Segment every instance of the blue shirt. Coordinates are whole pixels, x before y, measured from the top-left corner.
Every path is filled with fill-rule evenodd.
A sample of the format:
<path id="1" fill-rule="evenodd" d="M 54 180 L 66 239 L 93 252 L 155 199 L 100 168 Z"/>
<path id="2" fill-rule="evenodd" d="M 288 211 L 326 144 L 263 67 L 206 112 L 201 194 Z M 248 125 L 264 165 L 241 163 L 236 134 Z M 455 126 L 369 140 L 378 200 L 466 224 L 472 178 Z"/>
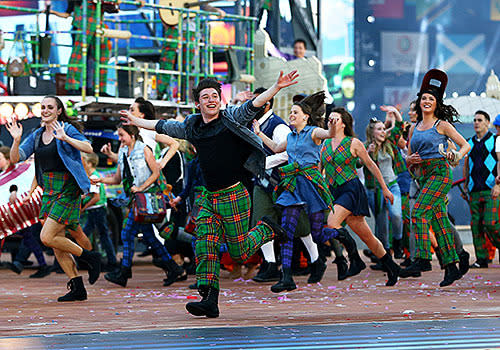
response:
<path id="1" fill-rule="evenodd" d="M 90 188 L 90 181 L 85 171 L 82 163 L 80 151 L 69 144 L 69 143 L 56 139 L 56 144 L 58 153 L 67 170 L 72 174 L 80 188 L 85 194 L 89 192 Z M 21 144 L 19 150 L 20 161 L 24 161 L 32 155 L 40 144 L 42 133 L 45 129 L 44 127 L 40 127 L 28 136 Z M 74 126 L 69 123 L 64 123 L 64 128 L 66 135 L 80 141 L 89 142 Z M 38 184 L 43 187 L 43 174 L 41 170 L 40 165 L 35 163 L 35 174 Z"/>
<path id="2" fill-rule="evenodd" d="M 288 161 L 290 164 L 296 162 L 301 167 L 319 164 L 320 158 L 321 144 L 317 145 L 311 137 L 312 133 L 316 127 L 308 125 L 299 133 L 294 129 L 287 135 L 287 147 Z"/>

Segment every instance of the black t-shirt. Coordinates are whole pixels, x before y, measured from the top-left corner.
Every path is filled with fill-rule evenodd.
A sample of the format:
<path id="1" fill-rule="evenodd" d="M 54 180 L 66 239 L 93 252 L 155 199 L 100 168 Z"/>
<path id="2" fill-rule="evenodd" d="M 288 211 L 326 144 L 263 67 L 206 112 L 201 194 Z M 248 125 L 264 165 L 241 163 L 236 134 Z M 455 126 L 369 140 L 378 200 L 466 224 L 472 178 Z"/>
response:
<path id="1" fill-rule="evenodd" d="M 248 175 L 243 166 L 252 151 L 251 147 L 242 139 L 225 127 L 219 118 L 207 124 L 200 125 L 201 128 L 206 129 L 204 133 L 207 137 L 197 138 L 193 143 L 196 148 L 199 155 L 200 165 L 206 184 L 208 190 L 215 191 L 226 188 L 240 181 L 244 181 Z"/>
<path id="2" fill-rule="evenodd" d="M 40 137 L 39 145 L 35 151 L 35 160 L 40 166 L 42 173 L 49 172 L 63 172 L 68 171 L 62 160 L 57 150 L 56 140 L 54 137 L 49 144 L 45 145 Z"/>
<path id="3" fill-rule="evenodd" d="M 183 179 L 179 180 L 182 174 L 182 169 L 181 169 L 183 165 L 180 154 L 179 152 L 176 152 L 162 170 L 162 172 L 168 184 L 171 184 L 173 187 L 174 194 L 178 194 L 182 189 L 182 180 Z"/>

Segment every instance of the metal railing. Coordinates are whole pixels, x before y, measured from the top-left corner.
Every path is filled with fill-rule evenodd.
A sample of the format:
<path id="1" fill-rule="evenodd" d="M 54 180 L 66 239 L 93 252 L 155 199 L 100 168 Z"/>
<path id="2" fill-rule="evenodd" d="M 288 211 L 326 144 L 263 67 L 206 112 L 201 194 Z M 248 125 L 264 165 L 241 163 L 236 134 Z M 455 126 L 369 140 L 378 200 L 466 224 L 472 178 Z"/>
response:
<path id="1" fill-rule="evenodd" d="M 185 8 L 176 8 L 154 4 L 142 4 L 138 1 L 122 0 L 120 4 L 140 6 L 137 10 L 145 13 L 149 12 L 153 20 L 141 19 L 123 19 L 119 14 L 112 17 L 103 16 L 101 0 L 96 3 L 97 28 L 95 33 L 94 56 L 95 67 L 92 91 L 97 100 L 102 92 L 100 88 L 100 69 L 115 70 L 117 78 L 120 70 L 145 74 L 146 79 L 150 74 L 161 75 L 169 75 L 177 80 L 178 92 L 176 98 L 179 103 L 189 103 L 189 85 L 191 81 L 197 84 L 200 78 L 211 77 L 223 80 L 223 76 L 214 74 L 213 67 L 213 54 L 231 49 L 241 53 L 239 58 L 243 60 L 245 74 L 253 75 L 254 69 L 254 51 L 253 47 L 256 19 L 252 17 L 228 14 L 222 18 L 214 18 L 214 14 L 210 12 Z M 34 53 L 34 60 L 29 63 L 31 70 L 38 71 L 75 67 L 82 70 L 81 89 L 82 99 L 85 100 L 87 88 L 88 54 L 90 42 L 87 34 L 87 25 L 88 1 L 82 1 L 82 8 L 83 18 L 81 30 L 61 31 L 40 30 L 40 15 L 36 20 L 36 30 L 31 32 L 26 31 L 22 33 L 24 39 L 29 34 L 39 38 L 41 35 L 53 35 L 54 39 L 61 34 L 82 34 L 82 60 L 77 64 L 69 65 L 69 56 L 66 64 L 62 63 L 42 62 L 40 58 L 40 44 L 38 40 L 23 40 L 24 44 L 30 44 Z M 119 47 L 119 39 L 127 41 L 124 57 L 129 61 L 130 57 L 139 53 L 159 54 L 161 48 L 134 49 L 130 44 L 131 39 L 150 40 L 157 43 L 172 43 L 175 47 L 176 53 L 177 69 L 166 70 L 158 68 L 156 61 L 151 65 L 146 64 L 142 67 L 118 65 Z M 222 45 L 212 44 L 210 40 L 210 25 L 215 22 L 234 23 L 236 27 L 241 29 L 240 37 L 244 38 L 244 45 Z M 163 32 L 159 26 L 163 25 L 159 15 L 159 10 L 170 10 L 179 12 L 179 20 L 177 26 L 178 38 L 166 38 L 155 34 Z M 101 42 L 108 39 L 113 41 L 113 47 L 111 55 L 114 59 L 114 64 L 100 63 L 101 53 Z M 134 25 L 145 24 L 153 25 L 152 35 L 139 35 L 133 33 Z M 27 13 L 40 14 L 39 10 L 29 8 L 1 5 L 0 9 L 11 10 Z M 15 41 L 15 32 L 4 32 L 4 41 Z M 183 65 L 185 52 L 193 52 L 192 61 Z M 69 46 L 60 44 L 53 40 L 50 46 Z M 120 10 L 120 14 L 126 14 L 128 10 Z M 121 33 L 125 39 L 120 38 L 116 33 Z M 194 31 L 184 29 L 193 27 L 194 22 Z M 5 67 L 0 67 L 0 71 L 5 71 Z M 118 88 L 118 78 L 114 83 Z"/>

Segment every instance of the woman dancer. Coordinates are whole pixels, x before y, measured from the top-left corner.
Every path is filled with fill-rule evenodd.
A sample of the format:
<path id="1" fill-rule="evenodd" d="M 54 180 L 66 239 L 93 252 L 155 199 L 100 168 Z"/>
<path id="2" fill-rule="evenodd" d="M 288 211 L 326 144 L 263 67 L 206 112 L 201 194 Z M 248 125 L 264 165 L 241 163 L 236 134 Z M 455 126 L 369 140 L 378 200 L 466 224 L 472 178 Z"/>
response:
<path id="1" fill-rule="evenodd" d="M 89 264 L 89 284 L 95 283 L 100 273 L 100 254 L 85 249 L 64 236 L 66 228 L 75 230 L 79 227 L 81 192 L 87 193 L 91 185 L 83 167 L 80 152 L 91 153 L 92 147 L 89 141 L 81 134 L 82 126 L 75 120 L 68 117 L 60 99 L 54 96 L 46 96 L 41 103 L 42 113 L 41 117 L 42 126 L 29 135 L 20 146 L 23 127 L 15 122 L 8 124 L 7 128 L 13 139 L 10 155 L 12 162 L 24 161 L 34 153 L 35 157 L 35 171 L 37 182 L 43 186 L 42 204 L 40 212 L 40 218 L 45 220 L 41 233 L 41 241 L 45 245 L 53 248 L 57 260 L 64 271 L 70 279 L 68 286 L 69 291 L 66 295 L 59 297 L 58 301 L 71 301 L 88 299 L 82 278 L 78 273 L 72 255 L 78 256 Z"/>
<path id="2" fill-rule="evenodd" d="M 412 225 L 415 231 L 416 243 L 416 265 L 424 268 L 432 258 L 431 251 L 431 242 L 428 238 L 430 224 L 434 231 L 441 254 L 445 272 L 444 280 L 439 283 L 441 287 L 447 286 L 462 277 L 456 265 L 459 260 L 456 250 L 452 229 L 447 213 L 445 199 L 452 185 L 451 170 L 447 161 L 456 162 L 460 160 L 470 151 L 471 147 L 452 125 L 459 113 L 451 106 L 445 105 L 442 101 L 448 79 L 445 72 L 432 68 L 424 77 L 416 104 L 417 122 L 410 130 L 407 163 L 412 171 L 416 176 L 421 190 L 412 211 Z M 440 152 L 439 146 L 448 149 L 448 139 L 450 139 L 460 147 L 459 151 L 449 150 L 444 157 Z"/>
<path id="3" fill-rule="evenodd" d="M 380 187 L 375 185 L 368 192 L 370 205 L 375 217 L 376 225 L 377 229 L 375 233 L 376 237 L 381 241 L 387 252 L 390 248 L 388 217 L 390 220 L 393 236 L 394 248 L 395 253 L 401 251 L 402 232 L 402 208 L 401 191 L 398 182 L 398 175 L 400 171 L 397 171 L 396 166 L 400 169 L 406 171 L 406 167 L 403 160 L 399 158 L 399 150 L 397 146 L 401 133 L 402 119 L 401 115 L 397 109 L 391 106 L 381 106 L 382 110 L 395 119 L 394 125 L 389 132 L 386 128 L 385 123 L 374 118 L 371 119 L 366 129 L 367 145 L 367 150 L 369 155 L 377 165 L 381 172 L 385 183 L 394 197 L 394 203 L 386 202 L 381 194 Z M 378 270 L 383 268 L 379 261 L 377 264 L 370 267 Z"/>
<path id="4" fill-rule="evenodd" d="M 323 178 L 318 168 L 322 140 L 332 138 L 334 130 L 330 122 L 328 131 L 318 126 L 323 123 L 323 116 L 325 109 L 324 102 L 325 94 L 321 91 L 305 98 L 292 106 L 289 118 L 290 124 L 293 130 L 284 142 L 277 144 L 261 132 L 258 122 L 254 121 L 253 126 L 255 132 L 272 151 L 276 153 L 287 151 L 289 164 L 280 169 L 282 180 L 279 186 L 280 193 L 275 203 L 283 207 L 282 226 L 287 234 L 287 239 L 282 245 L 282 273 L 280 281 L 270 288 L 275 293 L 297 289 L 291 274 L 291 264 L 293 248 L 293 238 L 299 216 L 301 210 L 306 210 L 309 217 L 313 239 L 319 243 L 323 243 L 332 237 L 323 236 L 322 228 L 326 210 L 331 210 L 333 199 Z M 311 262 L 313 271 L 311 275 L 316 281 L 320 281 L 327 266 L 319 257 L 316 261 Z M 356 244 L 346 231 L 337 237 L 347 248 Z"/>
<path id="5" fill-rule="evenodd" d="M 113 176 L 92 180 L 96 183 L 113 184 L 123 183 L 124 189 L 129 196 L 137 192 L 159 192 L 157 181 L 160 171 L 150 148 L 141 141 L 138 128 L 134 126 L 120 124 L 117 129 L 119 138 L 122 144 L 118 156 L 118 166 L 116 172 Z M 154 235 L 153 225 L 135 222 L 133 210 L 130 210 L 121 234 L 123 245 L 123 259 L 120 269 L 106 274 L 105 279 L 111 282 L 125 287 L 128 279 L 132 277 L 131 267 L 134 250 L 134 240 L 137 233 L 142 232 L 144 238 L 162 260 L 157 264 L 167 272 L 167 277 L 164 281 L 164 287 L 172 284 L 183 274 L 184 270 L 174 262 L 165 248 Z"/>
<path id="6" fill-rule="evenodd" d="M 328 216 L 328 228 L 324 228 L 325 235 L 334 236 L 347 234 L 347 230 L 341 226 L 344 222 L 358 235 L 388 271 L 388 277 L 387 286 L 393 286 L 397 281 L 400 268 L 386 251 L 381 243 L 373 234 L 364 218 L 369 215 L 368 203 L 365 190 L 358 177 L 356 171 L 357 157 L 361 160 L 378 181 L 382 190 L 383 197 L 392 204 L 394 199 L 393 195 L 388 188 L 379 169 L 369 156 L 363 144 L 354 136 L 353 127 L 353 119 L 349 112 L 342 108 L 335 108 L 328 118 L 334 131 L 334 137 L 323 146 L 321 158 L 321 165 L 325 170 L 326 178 L 335 199 L 333 212 Z M 350 263 L 348 275 L 353 277 L 366 267 L 360 257 L 356 247 L 347 247 Z"/>

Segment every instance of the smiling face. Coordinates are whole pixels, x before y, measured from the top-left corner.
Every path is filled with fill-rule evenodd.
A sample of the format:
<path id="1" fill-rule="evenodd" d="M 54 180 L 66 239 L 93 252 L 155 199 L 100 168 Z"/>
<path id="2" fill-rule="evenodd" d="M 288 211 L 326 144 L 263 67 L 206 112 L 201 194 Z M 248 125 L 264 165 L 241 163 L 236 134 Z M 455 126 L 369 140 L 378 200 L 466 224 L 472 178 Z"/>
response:
<path id="1" fill-rule="evenodd" d="M 373 126 L 373 130 L 372 132 L 373 138 L 377 143 L 381 143 L 385 141 L 386 137 L 386 131 L 385 126 L 383 122 L 378 122 Z"/>
<path id="2" fill-rule="evenodd" d="M 55 99 L 48 97 L 50 98 L 44 98 L 41 103 L 41 119 L 44 124 L 49 124 L 53 122 L 58 118 L 62 111 L 63 110 L 57 107 L 57 103 Z"/>
<path id="3" fill-rule="evenodd" d="M 208 88 L 201 90 L 199 97 L 199 102 L 197 107 L 200 109 L 202 116 L 208 119 L 211 119 L 218 116 L 220 110 L 221 104 L 221 98 L 219 94 L 216 89 L 212 88 Z"/>
<path id="4" fill-rule="evenodd" d="M 412 123 L 416 123 L 417 121 L 417 113 L 415 109 L 415 103 L 411 103 L 409 107 L 409 109 L 408 114 Z"/>
<path id="5" fill-rule="evenodd" d="M 422 96 L 420 103 L 420 107 L 422 111 L 423 114 L 429 114 L 434 113 L 437 107 L 437 102 L 436 97 L 431 94 L 425 92 Z"/>
<path id="6" fill-rule="evenodd" d="M 309 117 L 308 115 L 304 113 L 301 107 L 297 105 L 292 105 L 289 117 L 289 124 L 297 129 L 301 129 L 307 125 L 307 121 Z"/>
<path id="7" fill-rule="evenodd" d="M 306 50 L 304 43 L 299 41 L 294 44 L 293 49 L 294 55 L 298 58 L 302 58 L 305 56 Z"/>
<path id="8" fill-rule="evenodd" d="M 120 128 L 117 130 L 118 134 L 119 140 L 122 144 L 126 146 L 130 146 L 133 142 L 134 140 L 133 136 L 132 136 L 126 132 L 123 128 Z"/>

